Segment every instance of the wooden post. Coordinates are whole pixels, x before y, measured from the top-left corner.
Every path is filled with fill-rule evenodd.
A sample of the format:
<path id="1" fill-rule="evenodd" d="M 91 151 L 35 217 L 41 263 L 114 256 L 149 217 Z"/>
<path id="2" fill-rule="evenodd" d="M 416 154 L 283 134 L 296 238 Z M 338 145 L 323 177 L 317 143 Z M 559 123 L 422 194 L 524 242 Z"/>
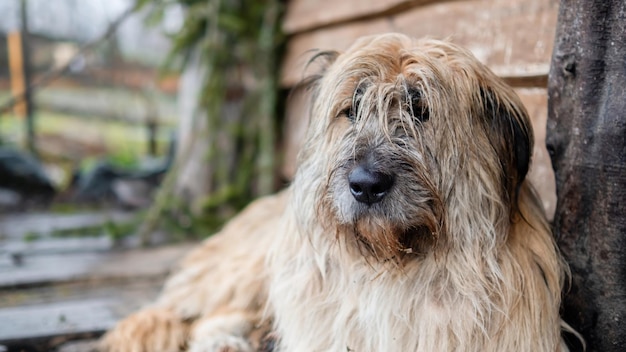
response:
<path id="1" fill-rule="evenodd" d="M 140 92 L 140 96 L 142 97 L 145 107 L 146 111 L 144 120 L 146 128 L 147 134 L 147 151 L 150 156 L 156 156 L 158 151 L 157 139 L 159 116 L 159 112 L 154 98 L 151 94 L 151 91 L 145 86 Z"/>
<path id="2" fill-rule="evenodd" d="M 26 88 L 24 76 L 22 41 L 20 31 L 14 31 L 7 34 L 7 43 L 9 58 L 9 63 L 11 82 L 11 89 L 13 97 L 21 97 Z M 13 108 L 13 111 L 16 116 L 23 117 L 27 116 L 27 110 L 26 105 L 23 99 L 19 98 Z"/>
<path id="3" fill-rule="evenodd" d="M 559 16 L 548 86 L 549 95 L 547 133 L 547 144 L 555 171 L 558 201 L 554 222 L 555 234 L 559 245 L 571 268 L 572 274 L 571 288 L 565 292 L 563 318 L 584 335 L 587 342 L 587 351 L 617 352 L 625 350 L 626 342 L 626 94 L 626 40 L 626 2 L 622 0 L 562 0 Z"/>
<path id="4" fill-rule="evenodd" d="M 28 150 L 34 155 L 37 155 L 35 133 L 32 96 L 32 85 L 30 65 L 29 40 L 27 13 L 27 0 L 21 0 L 20 6 L 21 28 L 21 43 L 23 68 L 23 76 L 25 88 L 23 92 L 23 100 L 26 112 L 26 142 Z"/>

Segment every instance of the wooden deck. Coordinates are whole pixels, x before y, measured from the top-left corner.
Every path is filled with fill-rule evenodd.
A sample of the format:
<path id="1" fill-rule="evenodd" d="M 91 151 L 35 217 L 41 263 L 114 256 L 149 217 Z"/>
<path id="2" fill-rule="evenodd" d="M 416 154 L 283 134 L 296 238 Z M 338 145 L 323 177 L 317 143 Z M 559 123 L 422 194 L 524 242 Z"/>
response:
<path id="1" fill-rule="evenodd" d="M 90 214 L 60 215 L 40 214 L 0 216 L 0 351 L 46 351 L 75 352 L 92 350 L 98 337 L 121 318 L 147 304 L 155 298 L 166 276 L 179 260 L 195 244 L 189 243 L 156 246 L 146 249 L 139 248 L 137 239 L 131 237 L 116 242 L 106 235 L 98 235 L 90 237 L 56 237 L 51 234 L 57 230 L 96 226 L 107 221 L 122 221 L 128 218 L 128 214 L 88 213 Z M 35 233 L 38 239 L 31 239 Z"/>

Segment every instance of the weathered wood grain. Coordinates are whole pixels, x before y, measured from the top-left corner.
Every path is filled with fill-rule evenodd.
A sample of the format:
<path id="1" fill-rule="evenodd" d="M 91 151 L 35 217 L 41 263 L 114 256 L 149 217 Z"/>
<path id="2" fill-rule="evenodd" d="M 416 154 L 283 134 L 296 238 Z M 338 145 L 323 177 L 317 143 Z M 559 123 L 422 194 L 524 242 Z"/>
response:
<path id="1" fill-rule="evenodd" d="M 291 0 L 287 8 L 282 28 L 286 34 L 292 34 L 348 21 L 352 21 L 360 19 L 365 19 L 386 14 L 396 13 L 424 3 L 432 2 L 437 0 L 344 0 L 340 1 L 332 0 Z"/>
<path id="2" fill-rule="evenodd" d="M 80 301 L 41 305 L 0 309 L 0 346 L 15 350 L 16 346 L 35 346 L 40 348 L 54 339 L 61 341 L 74 339 L 95 337 L 112 327 L 118 319 L 114 314 L 113 310 L 114 300 L 87 300 Z"/>
<path id="3" fill-rule="evenodd" d="M 88 352 L 93 350 L 95 338 L 99 337 L 103 331 L 117 321 L 154 301 L 163 284 L 163 279 L 139 277 L 130 281 L 98 283 L 90 282 L 56 283 L 52 285 L 15 290 L 4 290 L 0 292 L 0 351 L 29 351 L 33 352 L 56 351 L 55 347 L 59 346 L 58 351 Z M 107 319 L 100 321 L 102 326 L 94 326 L 94 319 Z M 67 342 L 75 340 L 88 340 L 84 342 Z M 77 314 L 83 315 L 76 319 Z"/>
<path id="4" fill-rule="evenodd" d="M 415 7 L 402 12 L 377 18 L 347 23 L 343 25 L 327 27 L 295 35 L 288 41 L 281 79 L 281 84 L 287 87 L 292 86 L 302 78 L 304 66 L 309 56 L 307 52 L 313 49 L 328 50 L 344 50 L 360 36 L 390 32 L 400 32 L 415 37 L 448 38 L 452 41 L 470 49 L 478 58 L 498 74 L 506 77 L 530 77 L 534 79 L 547 76 L 553 44 L 558 7 L 558 0 L 470 0 L 466 1 L 438 2 Z"/>
<path id="5" fill-rule="evenodd" d="M 0 239 L 21 238 L 27 235 L 32 234 L 43 236 L 52 234 L 56 231 L 62 231 L 97 226 L 101 226 L 108 222 L 127 222 L 132 220 L 137 215 L 129 212 L 122 212 L 113 211 L 109 212 L 91 212 L 68 214 L 40 213 L 6 214 L 0 216 Z"/>
<path id="6" fill-rule="evenodd" d="M 27 241 L 23 240 L 0 241 L 0 266 L 6 259 L 2 256 L 17 254 L 24 256 L 47 254 L 66 254 L 78 252 L 86 253 L 87 252 L 99 252 L 113 249 L 115 242 L 111 236 L 102 235 L 104 236 L 82 237 L 46 238 Z"/>
<path id="7" fill-rule="evenodd" d="M 108 252 L 104 253 L 75 253 L 31 255 L 23 257 L 21 265 L 15 265 L 4 263 L 0 267 L 0 290 L 11 288 L 29 287 L 64 282 L 83 281 L 128 280 L 140 277 L 164 277 L 188 251 L 192 248 L 195 244 L 182 244 L 148 249 L 140 249 Z"/>

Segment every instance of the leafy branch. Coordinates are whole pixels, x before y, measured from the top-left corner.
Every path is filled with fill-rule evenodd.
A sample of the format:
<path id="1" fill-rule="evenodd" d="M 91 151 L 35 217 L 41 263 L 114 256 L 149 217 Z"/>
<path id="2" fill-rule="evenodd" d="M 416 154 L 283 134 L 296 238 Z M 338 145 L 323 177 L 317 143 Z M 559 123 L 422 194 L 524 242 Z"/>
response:
<path id="1" fill-rule="evenodd" d="M 167 68 L 181 69 L 188 65 L 191 54 L 198 51 L 206 72 L 201 93 L 199 111 L 204 112 L 199 118 L 206 118 L 206 135 L 201 137 L 209 142 L 205 160 L 212 172 L 210 191 L 202 200 L 203 217 L 212 217 L 213 223 L 219 224 L 224 217 L 239 209 L 254 197 L 270 193 L 276 189 L 275 172 L 276 168 L 275 151 L 277 125 L 276 121 L 277 91 L 277 53 L 283 38 L 279 30 L 279 22 L 283 4 L 278 0 L 138 0 L 139 8 L 149 7 L 153 22 L 160 21 L 166 8 L 173 3 L 185 6 L 185 20 L 182 29 L 172 37 L 172 48 L 165 62 Z M 184 151 L 163 184 L 141 232 L 146 243 L 149 234 L 162 219 L 164 214 L 180 213 L 180 204 L 173 203 L 176 174 L 189 154 Z M 241 106 L 240 113 L 227 113 L 224 106 L 229 101 Z"/>

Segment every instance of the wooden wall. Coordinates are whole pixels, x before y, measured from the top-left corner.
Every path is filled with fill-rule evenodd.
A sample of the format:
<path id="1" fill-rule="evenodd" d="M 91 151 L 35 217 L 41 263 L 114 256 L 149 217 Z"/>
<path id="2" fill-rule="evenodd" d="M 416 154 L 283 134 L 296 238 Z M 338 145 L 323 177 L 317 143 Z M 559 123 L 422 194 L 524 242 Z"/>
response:
<path id="1" fill-rule="evenodd" d="M 332 50 L 344 50 L 357 38 L 364 35 L 392 32 L 400 32 L 415 37 L 446 38 L 471 50 L 477 58 L 515 87 L 533 120 L 536 142 L 530 176 L 542 199 L 548 215 L 552 217 L 556 201 L 553 171 L 545 146 L 545 136 L 547 112 L 547 76 L 553 47 L 559 0 L 312 0 L 292 0 L 287 3 L 287 11 L 282 28 L 288 36 L 287 48 L 282 66 L 281 85 L 287 89 L 303 78 L 304 65 L 309 57 L 311 49 Z M 282 171 L 285 177 L 291 178 L 295 169 L 295 160 L 306 125 L 304 107 L 305 98 L 295 93 L 288 103 L 286 114 L 285 160 Z"/>

